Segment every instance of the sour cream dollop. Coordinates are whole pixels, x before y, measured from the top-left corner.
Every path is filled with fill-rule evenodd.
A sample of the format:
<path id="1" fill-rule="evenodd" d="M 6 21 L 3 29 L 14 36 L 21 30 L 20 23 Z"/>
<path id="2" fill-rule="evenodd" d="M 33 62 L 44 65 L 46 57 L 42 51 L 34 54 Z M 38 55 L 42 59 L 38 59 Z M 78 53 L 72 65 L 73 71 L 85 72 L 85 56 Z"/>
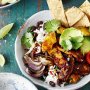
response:
<path id="1" fill-rule="evenodd" d="M 54 66 L 50 66 L 49 73 L 48 71 L 48 76 L 46 78 L 45 82 L 49 84 L 50 81 L 52 81 L 56 84 L 57 84 L 58 74 L 57 75 L 55 68 L 54 70 Z"/>
<path id="2" fill-rule="evenodd" d="M 37 33 L 36 41 L 39 42 L 43 42 L 46 34 L 47 34 L 45 30 L 43 29 L 43 25 L 45 24 L 42 24 L 40 29 L 39 30 L 37 29 L 33 32 Z"/>

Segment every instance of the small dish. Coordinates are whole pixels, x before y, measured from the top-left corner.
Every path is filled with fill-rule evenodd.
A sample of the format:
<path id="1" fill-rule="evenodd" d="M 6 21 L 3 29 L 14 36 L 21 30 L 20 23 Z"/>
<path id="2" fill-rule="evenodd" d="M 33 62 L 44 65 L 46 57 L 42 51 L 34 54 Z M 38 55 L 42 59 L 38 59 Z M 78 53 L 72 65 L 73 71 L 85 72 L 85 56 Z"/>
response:
<path id="1" fill-rule="evenodd" d="M 11 6 L 19 2 L 21 0 L 17 0 L 16 2 L 9 4 L 1 6 L 0 5 L 0 9 L 3 9 Z"/>
<path id="2" fill-rule="evenodd" d="M 20 29 L 15 42 L 15 54 L 16 60 L 22 73 L 28 78 L 34 82 L 36 84 L 44 87 L 48 89 L 53 90 L 53 89 L 56 90 L 74 90 L 79 88 L 83 86 L 89 82 L 90 80 L 90 74 L 81 79 L 77 84 L 68 85 L 63 87 L 58 87 L 60 86 L 54 87 L 54 88 L 50 86 L 44 82 L 35 78 L 34 78 L 30 76 L 25 72 L 26 68 L 24 65 L 23 60 L 22 60 L 24 52 L 22 47 L 21 44 L 21 38 L 22 36 L 25 32 L 29 26 L 36 25 L 37 22 L 40 21 L 44 21 L 44 22 L 48 20 L 51 20 L 52 18 L 49 10 L 43 10 L 45 11 L 41 11 L 37 13 L 28 19 L 25 24 L 20 28 L 22 29 Z"/>
<path id="3" fill-rule="evenodd" d="M 0 90 L 30 90 L 31 86 L 32 88 L 32 90 L 37 90 L 37 88 L 30 82 L 26 79 L 18 75 L 11 73 L 0 73 Z"/>

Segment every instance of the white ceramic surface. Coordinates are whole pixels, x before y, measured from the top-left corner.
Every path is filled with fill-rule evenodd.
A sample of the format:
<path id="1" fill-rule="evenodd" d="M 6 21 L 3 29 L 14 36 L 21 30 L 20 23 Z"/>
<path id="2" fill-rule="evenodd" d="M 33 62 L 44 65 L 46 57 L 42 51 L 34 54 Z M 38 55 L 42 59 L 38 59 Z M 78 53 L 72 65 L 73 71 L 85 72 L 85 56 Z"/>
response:
<path id="1" fill-rule="evenodd" d="M 26 79 L 18 75 L 11 73 L 0 73 L 0 90 L 37 90 L 37 88 L 30 82 Z"/>
<path id="2" fill-rule="evenodd" d="M 43 20 L 41 21 L 46 21 L 52 19 L 51 15 L 49 10 L 43 10 L 45 11 L 41 11 L 30 17 L 26 22 L 21 28 L 22 29 L 20 29 L 15 42 L 15 54 L 16 60 L 22 73 L 28 78 L 34 82 L 34 83 L 44 87 L 51 90 L 74 90 L 79 88 L 83 86 L 89 82 L 90 80 L 90 74 L 86 76 L 82 79 L 76 84 L 70 85 L 68 85 L 64 87 L 58 87 L 60 86 L 56 87 L 52 87 L 49 85 L 40 80 L 34 78 L 28 75 L 25 71 L 26 67 L 24 65 L 22 57 L 23 59 L 23 52 L 24 54 L 23 49 L 21 45 L 21 38 L 23 34 L 27 29 L 30 25 L 36 25 L 37 22 Z"/>
<path id="3" fill-rule="evenodd" d="M 0 9 L 3 9 L 11 6 L 19 2 L 21 0 L 17 0 L 16 2 L 9 4 L 1 6 L 0 5 Z"/>

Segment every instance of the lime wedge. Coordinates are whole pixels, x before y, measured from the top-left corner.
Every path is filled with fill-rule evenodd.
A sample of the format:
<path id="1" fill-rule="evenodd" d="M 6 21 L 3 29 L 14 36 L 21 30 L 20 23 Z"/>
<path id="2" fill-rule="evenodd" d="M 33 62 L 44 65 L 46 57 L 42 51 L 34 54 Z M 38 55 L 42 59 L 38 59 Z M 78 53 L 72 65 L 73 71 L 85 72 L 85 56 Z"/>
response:
<path id="1" fill-rule="evenodd" d="M 0 66 L 3 67 L 5 63 L 5 60 L 4 56 L 0 54 Z"/>
<path id="2" fill-rule="evenodd" d="M 11 29 L 13 27 L 14 23 L 10 23 L 12 24 L 9 24 L 5 26 L 1 29 L 0 30 L 0 39 L 1 39 L 7 35 L 5 34 L 9 34 L 8 33 Z"/>
<path id="3" fill-rule="evenodd" d="M 5 0 L 1 0 L 1 4 L 3 5 L 7 3 L 9 1 Z"/>
<path id="4" fill-rule="evenodd" d="M 18 1 L 16 0 L 0 0 L 1 4 L 4 5 L 8 3 L 14 3 Z"/>

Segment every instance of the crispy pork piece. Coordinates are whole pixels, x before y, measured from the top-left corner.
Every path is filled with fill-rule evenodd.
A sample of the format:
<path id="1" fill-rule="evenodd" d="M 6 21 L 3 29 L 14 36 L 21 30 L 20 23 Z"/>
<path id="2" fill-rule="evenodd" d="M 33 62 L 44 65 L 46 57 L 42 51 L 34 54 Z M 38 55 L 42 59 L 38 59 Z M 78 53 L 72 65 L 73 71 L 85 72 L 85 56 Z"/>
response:
<path id="1" fill-rule="evenodd" d="M 66 66 L 67 60 L 65 60 L 61 52 L 62 51 L 59 51 L 57 47 L 52 48 L 54 49 L 48 51 L 49 55 L 53 57 L 53 60 L 56 65 L 60 68 L 62 68 L 65 64 Z"/>
<path id="2" fill-rule="evenodd" d="M 55 47 L 50 50 L 48 50 L 48 54 L 51 56 L 57 52 L 57 48 Z"/>
<path id="3" fill-rule="evenodd" d="M 75 24 L 74 27 L 90 27 L 90 22 L 87 16 L 85 15 L 82 19 Z"/>
<path id="4" fill-rule="evenodd" d="M 66 51 L 62 48 L 58 46 L 58 50 L 59 50 L 64 53 L 66 54 L 74 57 L 76 61 L 81 62 L 83 62 L 84 61 L 82 53 L 81 54 L 80 50 L 76 51 L 70 50 L 72 51 Z"/>
<path id="5" fill-rule="evenodd" d="M 61 53 L 61 51 L 59 51 L 57 47 L 56 47 L 52 48 L 52 49 L 48 51 L 48 53 L 50 56 L 54 55 L 56 57 L 60 59 L 64 58 L 63 57 Z"/>
<path id="6" fill-rule="evenodd" d="M 70 27 L 71 26 L 72 26 L 80 20 L 84 15 L 84 14 L 80 9 L 76 7 L 73 7 L 71 8 L 66 11 L 66 16 Z"/>
<path id="7" fill-rule="evenodd" d="M 90 66 L 86 63 L 77 63 L 79 64 L 75 64 L 73 73 L 78 74 L 82 76 L 88 75 L 90 72 Z"/>
<path id="8" fill-rule="evenodd" d="M 87 0 L 79 7 L 89 18 L 90 20 L 90 2 Z"/>
<path id="9" fill-rule="evenodd" d="M 69 78 L 69 83 L 73 84 L 77 83 L 80 79 L 80 75 L 76 74 L 72 74 Z"/>
<path id="10" fill-rule="evenodd" d="M 83 54 L 79 51 L 81 50 L 76 51 L 72 51 L 74 50 L 70 51 L 70 55 L 72 55 L 75 59 L 75 61 L 80 62 L 84 62 Z"/>
<path id="11" fill-rule="evenodd" d="M 52 14 L 53 18 L 61 21 L 64 26 L 68 27 L 68 23 L 65 15 L 64 8 L 62 2 L 62 0 L 47 0 L 47 3 Z"/>
<path id="12" fill-rule="evenodd" d="M 57 46 L 48 52 L 50 56 L 51 55 L 53 58 L 54 63 L 59 69 L 58 74 L 59 72 L 58 76 L 60 81 L 67 81 L 73 70 L 74 64 L 74 59 L 71 55 L 69 62 L 68 59 L 67 61 L 68 55 L 67 58 L 64 58 L 61 52 L 58 48 Z"/>
<path id="13" fill-rule="evenodd" d="M 59 74 L 58 78 L 59 76 L 59 80 L 64 81 L 64 82 L 68 80 L 73 70 L 74 66 L 74 59 L 73 58 L 68 62 L 67 63 L 67 64 L 63 66 L 60 70 Z"/>
<path id="14" fill-rule="evenodd" d="M 52 32 L 48 34 L 45 38 L 42 44 L 42 51 L 45 52 L 52 49 L 53 46 L 56 42 L 56 36 L 55 32 Z"/>

